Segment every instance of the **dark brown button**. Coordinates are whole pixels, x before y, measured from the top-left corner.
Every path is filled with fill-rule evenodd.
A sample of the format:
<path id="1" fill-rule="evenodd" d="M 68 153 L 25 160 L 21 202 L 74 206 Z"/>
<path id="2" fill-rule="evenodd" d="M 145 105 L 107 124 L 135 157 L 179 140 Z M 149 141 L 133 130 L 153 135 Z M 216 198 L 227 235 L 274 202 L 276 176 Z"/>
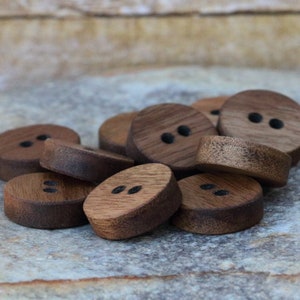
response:
<path id="1" fill-rule="evenodd" d="M 154 162 L 159 162 L 167 165 L 175 172 L 176 176 L 196 170 L 196 163 L 195 159 L 198 145 L 199 138 L 204 135 L 217 135 L 217 131 L 213 125 L 204 115 L 193 108 L 188 106 L 177 104 L 159 104 L 145 109 L 138 113 L 132 123 L 127 143 L 127 154 L 139 163 Z"/>
<path id="2" fill-rule="evenodd" d="M 82 146 L 83 145 L 74 144 L 54 139 L 48 139 L 45 143 L 44 151 L 42 153 L 40 162 L 41 166 L 52 171 L 79 179 L 94 182 L 100 182 L 120 171 L 133 166 L 134 162 L 133 160 L 124 156 L 111 152 L 106 151 L 99 149 L 94 149 Z"/>
<path id="3" fill-rule="evenodd" d="M 0 135 L 0 179 L 4 180 L 8 180 L 16 176 L 29 173 L 42 171 L 39 161 L 44 145 L 44 141 L 50 137 L 64 140 L 75 143 L 80 143 L 80 137 L 76 132 L 66 127 L 49 124 L 42 124 L 38 125 L 35 125 L 23 127 L 7 131 Z"/>
<path id="4" fill-rule="evenodd" d="M 223 106 L 220 115 L 218 128 L 221 134 L 236 137 L 240 137 L 253 142 L 263 144 L 277 149 L 292 156 L 292 164 L 296 164 L 300 158 L 300 106 L 291 99 L 281 94 L 270 91 L 260 90 L 249 90 L 237 94 L 229 98 Z"/>
<path id="5" fill-rule="evenodd" d="M 193 107 L 204 114 L 207 118 L 209 118 L 212 123 L 216 126 L 217 126 L 218 121 L 221 107 L 222 107 L 225 102 L 228 98 L 228 96 L 221 96 L 217 97 L 213 97 L 200 99 L 192 104 L 192 108 Z"/>
<path id="6" fill-rule="evenodd" d="M 103 123 L 99 129 L 98 133 L 99 137 L 99 147 L 105 150 L 114 152 L 122 155 L 126 155 L 126 145 L 128 134 L 131 124 L 132 120 L 134 119 L 138 112 L 130 112 L 128 113 L 123 113 L 115 116 L 108 119 Z"/>
<path id="7" fill-rule="evenodd" d="M 86 197 L 95 186 L 89 183 L 52 173 L 44 173 L 32 173 L 19 176 L 12 179 L 5 185 L 4 192 L 4 210 L 7 217 L 14 222 L 23 226 L 44 229 L 57 229 L 78 226 L 88 223 L 82 208 L 83 202 Z"/>
<path id="8" fill-rule="evenodd" d="M 276 149 L 267 146 L 246 141 L 242 139 L 222 136 L 207 136 L 199 139 L 199 145 L 197 157 L 198 169 L 204 171 L 216 171 L 241 174 L 253 177 L 266 186 L 279 187 L 286 185 L 288 177 L 291 161 L 291 157 L 288 155 Z"/>
<path id="9" fill-rule="evenodd" d="M 183 179 L 178 182 L 180 188 L 183 196 L 182 204 L 172 219 L 173 224 L 182 229 L 190 232 L 204 234 L 224 234 L 239 231 L 250 227 L 258 223 L 263 218 L 263 206 L 262 189 L 258 182 L 249 177 L 240 175 L 221 173 L 223 174 L 206 174 L 199 174 Z"/>
<path id="10" fill-rule="evenodd" d="M 153 229 L 171 217 L 178 208 L 181 202 L 181 193 L 174 176 L 169 167 L 161 164 L 144 164 L 122 171 L 107 179 L 91 192 L 84 204 L 84 210 L 96 234 L 107 239 L 123 239 L 133 237 L 149 231 Z"/>

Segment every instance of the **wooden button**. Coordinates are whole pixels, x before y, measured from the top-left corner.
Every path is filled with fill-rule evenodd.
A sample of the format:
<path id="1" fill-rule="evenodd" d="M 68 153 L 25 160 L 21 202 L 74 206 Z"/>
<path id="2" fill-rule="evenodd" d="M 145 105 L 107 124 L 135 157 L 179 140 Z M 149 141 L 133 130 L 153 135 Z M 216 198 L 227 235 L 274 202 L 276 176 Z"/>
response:
<path id="1" fill-rule="evenodd" d="M 133 237 L 148 232 L 167 220 L 173 215 L 180 205 L 182 196 L 177 183 L 173 174 L 167 166 L 160 164 L 144 164 L 123 171 L 107 179 L 91 192 L 84 203 L 84 210 L 96 234 L 103 238 L 115 240 Z"/>
<path id="2" fill-rule="evenodd" d="M 114 152 L 122 155 L 126 155 L 126 145 L 128 134 L 132 121 L 138 113 L 136 112 L 131 112 L 127 113 L 123 113 L 108 119 L 103 123 L 99 129 L 98 133 L 99 139 L 99 147 L 102 149 Z"/>
<path id="3" fill-rule="evenodd" d="M 192 176 L 181 180 L 178 183 L 183 195 L 182 204 L 172 219 L 173 224 L 182 229 L 190 232 L 204 234 L 224 234 L 239 231 L 250 227 L 258 223 L 263 218 L 263 202 L 261 185 L 250 177 L 232 174 L 210 174 L 206 173 Z"/>
<path id="4" fill-rule="evenodd" d="M 222 136 L 215 136 L 211 137 L 207 136 L 200 139 L 197 157 L 198 168 L 203 171 L 217 171 L 247 175 L 256 178 L 258 181 L 267 186 L 280 187 L 286 185 L 288 177 L 291 161 L 291 157 L 288 155 L 276 149 L 267 146 L 246 141 L 242 139 Z"/>
<path id="5" fill-rule="evenodd" d="M 4 210 L 7 217 L 14 222 L 23 226 L 44 229 L 55 229 L 79 226 L 88 223 L 82 208 L 83 202 L 88 194 L 95 186 L 89 183 L 77 180 L 56 174 L 46 173 L 34 173 L 22 175 L 14 178 L 5 185 L 4 192 Z"/>
<path id="6" fill-rule="evenodd" d="M 147 108 L 138 113 L 132 123 L 127 142 L 127 154 L 139 163 L 154 162 L 162 163 L 167 165 L 174 171 L 176 176 L 184 173 L 188 173 L 196 169 L 196 163 L 195 159 L 198 145 L 198 139 L 204 135 L 217 135 L 217 131 L 211 122 L 201 113 L 191 107 L 179 104 L 159 104 Z"/>
<path id="7" fill-rule="evenodd" d="M 134 161 L 131 159 L 121 155 L 114 153 L 98 149 L 94 149 L 80 145 L 66 142 L 54 139 L 48 139 L 45 143 L 44 151 L 42 153 L 40 162 L 41 166 L 52 171 L 79 179 L 94 182 L 100 182 L 118 172 L 134 165 Z"/>
<path id="8" fill-rule="evenodd" d="M 237 94 L 229 98 L 224 105 L 221 110 L 218 127 L 221 134 L 236 137 L 240 137 L 253 142 L 263 144 L 277 149 L 291 155 L 293 164 L 296 164 L 300 158 L 300 106 L 291 99 L 281 94 L 270 91 L 260 90 L 249 90 Z"/>
<path id="9" fill-rule="evenodd" d="M 218 97 L 213 97 L 200 99 L 192 104 L 192 108 L 193 107 L 204 114 L 216 127 L 219 119 L 220 110 L 223 105 L 228 98 L 228 96 L 220 96 Z"/>
<path id="10" fill-rule="evenodd" d="M 49 124 L 42 124 L 38 125 L 35 125 L 23 127 L 7 131 L 0 135 L 0 179 L 4 180 L 8 180 L 19 175 L 29 173 L 43 171 L 39 163 L 40 156 L 44 146 L 44 142 L 47 138 L 51 137 L 60 139 L 75 143 L 80 143 L 80 137 L 76 132 L 66 127 Z"/>

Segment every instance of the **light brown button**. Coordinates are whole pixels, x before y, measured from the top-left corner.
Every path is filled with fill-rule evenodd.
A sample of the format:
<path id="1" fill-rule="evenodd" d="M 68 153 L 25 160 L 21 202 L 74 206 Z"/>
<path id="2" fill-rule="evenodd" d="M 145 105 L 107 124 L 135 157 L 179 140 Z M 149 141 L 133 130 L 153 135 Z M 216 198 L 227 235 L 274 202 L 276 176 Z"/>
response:
<path id="1" fill-rule="evenodd" d="M 291 157 L 288 155 L 276 149 L 267 146 L 246 141 L 242 139 L 222 136 L 200 137 L 197 157 L 197 161 L 199 170 L 206 171 L 216 171 L 241 174 L 253 177 L 266 186 L 279 187 L 286 185 L 288 177 L 291 161 Z"/>
<path id="2" fill-rule="evenodd" d="M 167 166 L 160 164 L 144 164 L 123 171 L 107 179 L 91 192 L 84 203 L 84 211 L 97 235 L 104 238 L 113 240 L 129 238 L 148 232 L 167 220 L 173 215 L 180 205 L 182 196 L 177 183 L 173 174 Z"/>
<path id="3" fill-rule="evenodd" d="M 291 99 L 281 94 L 270 91 L 260 90 L 248 90 L 237 94 L 229 98 L 223 106 L 221 110 L 218 127 L 220 133 L 227 136 L 240 137 L 253 142 L 263 144 L 275 148 L 292 156 L 292 164 L 296 164 L 300 158 L 300 106 Z"/>
<path id="4" fill-rule="evenodd" d="M 126 155 L 126 145 L 128 134 L 131 124 L 132 120 L 134 119 L 138 112 L 130 112 L 126 113 L 119 114 L 106 120 L 100 127 L 98 132 L 99 140 L 99 147 L 102 149 L 114 152 L 122 155 Z"/>
<path id="5" fill-rule="evenodd" d="M 234 232 L 246 229 L 258 223 L 263 218 L 263 206 L 262 189 L 258 182 L 250 177 L 232 174 L 210 174 L 207 173 L 195 175 L 181 180 L 178 183 L 183 195 L 182 204 L 172 219 L 173 224 L 182 229 L 190 232 L 204 234 L 222 234 Z"/>
<path id="6" fill-rule="evenodd" d="M 37 125 L 34 125 L 18 128 L 4 132 L 0 136 L 0 179 L 4 180 L 8 180 L 16 176 L 28 173 L 43 171 L 39 163 L 40 156 L 43 149 L 45 140 L 50 137 L 64 140 L 75 143 L 80 143 L 80 137 L 76 132 L 66 127 L 49 124 L 41 124 Z"/>
<path id="7" fill-rule="evenodd" d="M 127 142 L 127 154 L 139 163 L 154 162 L 162 163 L 167 165 L 174 171 L 176 176 L 181 176 L 182 174 L 192 172 L 196 170 L 196 163 L 195 159 L 198 145 L 199 138 L 204 135 L 217 135 L 217 131 L 211 122 L 201 113 L 191 107 L 179 104 L 159 104 L 147 108 L 138 113 L 132 123 Z"/>
<path id="8" fill-rule="evenodd" d="M 99 149 L 94 149 L 80 145 L 66 142 L 54 139 L 48 139 L 45 143 L 44 151 L 43 151 L 40 162 L 41 166 L 52 171 L 79 179 L 94 182 L 100 182 L 120 171 L 133 166 L 134 162 L 133 160 L 124 156 L 111 152 L 106 151 Z"/>
<path id="9" fill-rule="evenodd" d="M 213 97 L 200 99 L 193 103 L 192 106 L 193 107 L 204 114 L 208 118 L 216 127 L 218 122 L 220 111 L 221 108 L 229 96 L 220 96 L 218 97 Z"/>
<path id="10" fill-rule="evenodd" d="M 12 179 L 5 185 L 4 192 L 4 210 L 7 217 L 14 222 L 23 226 L 44 229 L 55 229 L 79 226 L 88 223 L 82 208 L 83 202 L 88 194 L 95 186 L 89 183 L 52 173 L 44 173 L 32 173 L 19 176 Z"/>

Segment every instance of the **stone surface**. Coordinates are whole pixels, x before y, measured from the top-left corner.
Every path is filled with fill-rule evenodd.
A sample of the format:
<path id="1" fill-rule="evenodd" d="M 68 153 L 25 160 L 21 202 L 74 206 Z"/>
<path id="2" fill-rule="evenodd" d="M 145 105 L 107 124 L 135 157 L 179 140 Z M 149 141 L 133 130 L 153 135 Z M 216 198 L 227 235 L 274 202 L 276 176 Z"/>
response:
<path id="1" fill-rule="evenodd" d="M 166 224 L 143 236 L 124 241 L 115 242 L 104 240 L 96 236 L 89 225 L 67 230 L 38 230 L 26 228 L 12 223 L 4 216 L 2 189 L 5 183 L 1 183 L 0 214 L 0 298 L 5 299 L 111 299 L 153 299 L 196 298 L 215 299 L 221 295 L 225 299 L 299 299 L 300 269 L 300 222 L 300 165 L 291 169 L 288 185 L 280 189 L 273 189 L 265 198 L 265 215 L 261 223 L 248 230 L 233 234 L 217 236 L 193 235 Z M 117 113 L 141 109 L 148 105 L 164 102 L 172 102 L 190 104 L 202 97 L 229 95 L 245 89 L 254 88 L 270 89 L 283 93 L 300 103 L 299 83 L 300 71 L 277 71 L 249 69 L 182 67 L 176 67 L 105 77 L 84 77 L 71 81 L 52 81 L 28 88 L 17 88 L 0 94 L 1 131 L 37 122 L 51 122 L 71 127 L 80 133 L 84 144 L 97 147 L 97 129 L 105 119 Z"/>

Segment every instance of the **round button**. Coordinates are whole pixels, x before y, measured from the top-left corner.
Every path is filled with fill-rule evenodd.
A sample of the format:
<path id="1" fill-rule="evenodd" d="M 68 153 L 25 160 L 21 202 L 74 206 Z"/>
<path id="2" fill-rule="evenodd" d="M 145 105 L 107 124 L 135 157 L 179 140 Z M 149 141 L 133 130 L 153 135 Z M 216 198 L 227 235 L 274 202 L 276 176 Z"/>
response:
<path id="1" fill-rule="evenodd" d="M 220 115 L 218 128 L 219 132 L 223 135 L 243 138 L 250 141 L 266 145 L 277 149 L 288 154 L 292 157 L 292 164 L 294 165 L 299 161 L 300 157 L 300 106 L 291 99 L 281 94 L 275 92 L 263 90 L 248 90 L 237 94 L 229 98 L 223 106 Z"/>
<path id="2" fill-rule="evenodd" d="M 84 211 L 97 235 L 104 238 L 113 240 L 133 237 L 144 233 L 150 231 L 170 218 L 178 208 L 181 202 L 181 194 L 178 185 L 172 172 L 169 167 L 161 164 L 144 164 L 120 172 L 114 175 L 103 182 L 92 191 L 84 203 Z"/>
<path id="3" fill-rule="evenodd" d="M 44 141 L 50 138 L 55 138 L 64 140 L 75 143 L 80 143 L 80 137 L 76 132 L 66 127 L 49 124 L 41 124 L 37 125 L 33 125 L 14 129 L 5 132 L 0 135 L 0 179 L 7 181 L 12 178 L 23 174 L 42 171 L 39 161 L 44 145 Z"/>
<path id="4" fill-rule="evenodd" d="M 44 229 L 57 229 L 78 226 L 88 223 L 82 208 L 85 199 L 90 192 L 95 186 L 89 183 L 52 173 L 35 173 L 22 175 L 12 179 L 5 185 L 4 192 L 4 210 L 7 217 L 14 222 L 23 226 Z"/>
<path id="5" fill-rule="evenodd" d="M 179 104 L 159 104 L 147 108 L 138 113 L 132 123 L 127 142 L 127 154 L 139 163 L 156 162 L 162 163 L 167 165 L 174 171 L 177 177 L 195 170 L 196 163 L 195 159 L 198 145 L 199 138 L 204 135 L 217 135 L 217 131 L 211 122 L 201 113 L 191 107 Z"/>
<path id="6" fill-rule="evenodd" d="M 262 189 L 258 182 L 249 177 L 240 175 L 221 173 L 223 174 L 211 174 L 206 173 L 199 174 L 183 179 L 178 182 L 183 197 L 181 206 L 172 219 L 173 224 L 183 230 L 195 233 L 204 234 L 222 234 L 234 232 L 246 229 L 258 223 L 263 218 L 263 206 Z"/>

